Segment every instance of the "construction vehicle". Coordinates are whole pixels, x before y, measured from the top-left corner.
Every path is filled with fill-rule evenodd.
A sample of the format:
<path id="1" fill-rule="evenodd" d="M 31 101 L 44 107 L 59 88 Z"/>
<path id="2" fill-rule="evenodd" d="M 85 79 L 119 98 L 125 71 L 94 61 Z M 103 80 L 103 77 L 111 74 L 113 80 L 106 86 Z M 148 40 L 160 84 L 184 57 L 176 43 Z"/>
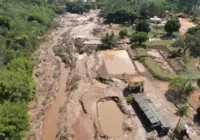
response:
<path id="1" fill-rule="evenodd" d="M 140 93 L 144 91 L 144 78 L 141 76 L 132 76 L 128 78 L 128 88 L 129 92 L 134 93 Z"/>

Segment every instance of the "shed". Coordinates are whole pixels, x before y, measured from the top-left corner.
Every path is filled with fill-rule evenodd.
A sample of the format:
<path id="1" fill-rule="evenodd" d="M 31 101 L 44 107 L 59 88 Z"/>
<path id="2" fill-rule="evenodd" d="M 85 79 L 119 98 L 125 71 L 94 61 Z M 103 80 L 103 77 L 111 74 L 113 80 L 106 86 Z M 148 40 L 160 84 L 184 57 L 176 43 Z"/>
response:
<path id="1" fill-rule="evenodd" d="M 150 121 L 152 129 L 153 128 L 158 127 L 162 127 L 160 128 L 164 131 L 167 131 L 168 132 L 170 126 L 169 125 L 167 121 L 164 116 L 160 113 L 152 101 L 143 93 L 138 93 L 140 94 L 134 94 L 134 100 L 138 105 L 139 107 L 145 115 L 148 120 Z"/>

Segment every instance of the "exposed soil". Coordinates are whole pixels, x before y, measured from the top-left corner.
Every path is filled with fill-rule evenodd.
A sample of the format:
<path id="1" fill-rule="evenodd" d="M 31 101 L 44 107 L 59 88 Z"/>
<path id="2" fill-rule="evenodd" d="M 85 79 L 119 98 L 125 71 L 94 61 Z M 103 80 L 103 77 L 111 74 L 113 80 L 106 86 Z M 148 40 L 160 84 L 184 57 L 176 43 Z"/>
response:
<path id="1" fill-rule="evenodd" d="M 59 27 L 51 31 L 46 35 L 45 39 L 41 44 L 36 57 L 38 65 L 34 72 L 34 78 L 38 85 L 38 100 L 31 103 L 30 106 L 31 124 L 30 135 L 25 139 L 36 140 L 56 140 L 54 139 L 63 140 L 69 139 L 80 140 L 112 139 L 125 140 L 130 140 L 137 139 L 146 140 L 146 133 L 140 123 L 131 106 L 127 105 L 125 97 L 123 95 L 123 91 L 127 84 L 120 80 L 113 80 L 109 81 L 104 84 L 97 80 L 99 67 L 103 65 L 103 52 L 94 52 L 95 48 L 88 48 L 90 53 L 80 55 L 78 49 L 74 44 L 74 40 L 78 37 L 84 39 L 101 37 L 108 27 L 107 25 L 104 25 L 99 22 L 97 15 L 99 11 L 92 11 L 84 15 L 70 14 L 61 15 L 55 19 L 55 22 L 59 24 Z M 124 117 L 122 131 L 123 134 L 119 136 L 109 136 L 103 132 L 98 119 L 98 103 L 100 99 L 111 96 L 119 97 L 120 103 L 120 107 L 123 111 Z M 99 35 L 92 32 L 96 29 L 102 29 Z"/>
<path id="2" fill-rule="evenodd" d="M 77 38 L 81 38 L 81 40 L 99 38 L 106 32 L 109 27 L 108 25 L 103 25 L 97 15 L 99 11 L 95 10 L 83 15 L 71 14 L 65 14 L 60 16 L 55 19 L 55 22 L 59 24 L 59 27 L 51 31 L 46 35 L 45 39 L 41 44 L 36 56 L 36 60 L 38 61 L 38 65 L 35 70 L 33 76 L 37 83 L 38 99 L 30 104 L 31 127 L 30 134 L 26 139 L 33 140 L 106 140 L 146 140 L 146 132 L 134 111 L 132 106 L 128 105 L 124 96 L 123 93 L 128 84 L 123 81 L 109 76 L 105 66 L 104 52 L 95 52 L 95 47 L 88 47 L 80 51 L 74 43 Z M 162 82 L 156 80 L 152 81 L 146 77 L 145 79 L 144 92 L 149 96 L 161 112 L 167 119 L 173 128 L 176 124 L 179 118 L 175 115 L 177 108 L 165 98 L 165 93 L 168 88 L 168 83 Z M 121 134 L 116 136 L 113 127 L 106 127 L 106 133 L 99 120 L 100 115 L 98 111 L 98 103 L 111 98 L 116 103 L 115 107 L 110 104 L 107 106 L 108 108 L 103 107 L 103 114 L 108 114 L 110 118 L 105 121 L 104 119 L 105 127 L 109 125 L 111 117 L 115 118 L 120 122 L 118 126 L 116 126 L 117 132 Z M 170 66 L 164 63 L 164 59 L 161 55 L 154 51 L 148 53 L 165 65 L 164 69 L 173 73 Z M 134 61 L 133 67 L 137 67 L 134 72 L 138 72 L 145 73 L 146 70 L 142 64 L 136 61 Z M 116 104 L 120 110 L 123 117 L 117 119 L 116 115 L 110 111 L 116 109 Z M 114 69 L 119 69 L 123 67 L 122 63 Z M 82 43 L 77 46 L 81 47 Z M 119 74 L 123 77 L 123 73 Z M 114 107 L 109 109 L 109 106 Z M 122 130 L 121 127 L 121 121 L 122 123 Z M 109 77 L 103 77 L 107 75 Z M 110 97 L 115 97 L 114 99 Z"/>
<path id="3" fill-rule="evenodd" d="M 190 19 L 184 18 L 179 18 L 180 24 L 181 22 L 180 34 L 183 35 L 188 31 L 188 29 L 196 26 L 196 24 L 190 21 L 188 20 Z"/>

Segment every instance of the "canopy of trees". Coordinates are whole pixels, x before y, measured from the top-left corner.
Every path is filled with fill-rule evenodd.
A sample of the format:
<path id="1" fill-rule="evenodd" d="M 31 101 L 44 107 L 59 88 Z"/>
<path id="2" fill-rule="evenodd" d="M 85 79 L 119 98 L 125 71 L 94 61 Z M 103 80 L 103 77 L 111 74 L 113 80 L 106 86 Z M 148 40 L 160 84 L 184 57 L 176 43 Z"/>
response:
<path id="1" fill-rule="evenodd" d="M 138 33 L 133 33 L 132 37 L 131 38 L 131 42 L 134 43 L 139 43 L 140 44 L 148 40 L 149 38 L 148 39 L 148 34 L 144 32 L 136 32 Z"/>
<path id="2" fill-rule="evenodd" d="M 124 39 L 124 37 L 128 36 L 128 33 L 126 29 L 124 29 L 120 31 L 119 34 L 120 38 Z"/>
<path id="3" fill-rule="evenodd" d="M 178 19 L 171 19 L 169 20 L 168 20 L 165 26 L 165 28 L 166 32 L 170 34 L 171 36 L 173 32 L 175 32 L 179 31 L 179 30 L 181 26 L 181 25 Z"/>
<path id="4" fill-rule="evenodd" d="M 27 112 L 28 110 L 28 102 L 36 96 L 35 91 L 36 85 L 32 78 L 32 71 L 35 64 L 31 57 L 33 52 L 40 41 L 40 39 L 48 28 L 52 26 L 52 21 L 57 8 L 55 5 L 50 5 L 43 0 L 2 0 L 0 3 L 0 69 L 0 140 L 21 140 L 27 133 L 29 125 Z"/>
<path id="5" fill-rule="evenodd" d="M 26 136 L 28 128 L 29 128 L 28 117 L 28 113 L 27 115 L 28 109 L 27 103 L 23 102 L 5 102 L 2 104 L 0 104 L 0 139 L 3 140 L 20 140 L 25 136 Z"/>
<path id="6" fill-rule="evenodd" d="M 117 43 L 117 39 L 115 35 L 114 34 L 114 33 L 109 34 L 108 32 L 101 40 L 102 43 L 99 48 L 101 50 L 112 49 L 118 47 Z"/>
<path id="7" fill-rule="evenodd" d="M 194 92 L 195 89 L 192 84 L 190 80 L 189 79 L 185 79 L 180 77 L 177 77 L 175 78 L 170 81 L 169 88 L 170 92 L 174 93 L 175 96 L 174 97 L 178 99 L 182 98 L 186 99 L 190 94 Z"/>
<path id="8" fill-rule="evenodd" d="M 149 23 L 145 20 L 140 20 L 136 25 L 136 31 L 140 32 L 144 32 L 149 33 L 150 31 L 150 27 Z"/>
<path id="9" fill-rule="evenodd" d="M 67 12 L 75 13 L 82 14 L 83 12 L 87 12 L 93 7 L 92 3 L 86 3 L 82 1 L 68 1 L 67 3 L 66 1 L 66 6 Z"/>
<path id="10" fill-rule="evenodd" d="M 196 27 L 190 28 L 184 37 L 180 37 L 174 42 L 172 46 L 175 47 L 176 47 L 182 50 L 181 52 L 184 54 L 186 54 L 186 52 L 191 53 L 189 54 L 193 56 L 194 57 L 199 57 L 200 55 L 200 27 L 198 26 Z"/>

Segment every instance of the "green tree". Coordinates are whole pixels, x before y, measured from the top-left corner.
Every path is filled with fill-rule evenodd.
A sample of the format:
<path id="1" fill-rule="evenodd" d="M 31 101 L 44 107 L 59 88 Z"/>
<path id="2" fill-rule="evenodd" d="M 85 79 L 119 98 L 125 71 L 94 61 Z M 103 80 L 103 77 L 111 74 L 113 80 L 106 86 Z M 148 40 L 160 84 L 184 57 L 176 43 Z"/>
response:
<path id="1" fill-rule="evenodd" d="M 187 104 L 181 104 L 177 112 L 177 114 L 179 117 L 179 118 L 178 122 L 174 131 L 175 132 L 175 129 L 176 131 L 180 123 L 181 119 L 182 118 L 186 116 L 187 116 L 188 111 L 189 107 Z M 172 139 L 174 139 L 175 133 L 174 135 Z"/>
<path id="2" fill-rule="evenodd" d="M 23 137 L 26 136 L 29 126 L 28 117 L 28 113 L 27 115 L 28 109 L 28 105 L 24 102 L 5 102 L 2 104 L 0 104 L 0 139 L 3 140 L 22 140 Z"/>
<path id="3" fill-rule="evenodd" d="M 133 35 L 131 37 L 131 43 L 133 43 L 138 42 L 140 46 L 143 42 L 144 42 L 148 40 L 149 38 L 148 39 L 148 34 L 144 32 L 136 32 L 138 33 L 133 33 Z"/>
<path id="4" fill-rule="evenodd" d="M 180 38 L 176 39 L 172 45 L 173 47 L 181 49 L 183 54 L 186 54 L 186 52 L 188 49 L 188 47 L 185 41 L 185 38 L 183 37 L 178 37 Z"/>
<path id="5" fill-rule="evenodd" d="M 1 71 L 0 74 L 0 102 L 2 102 L 6 100 L 13 101 L 29 101 L 35 97 L 35 93 L 36 85 L 30 75 L 26 75 L 28 74 L 22 72 L 8 71 Z"/>
<path id="6" fill-rule="evenodd" d="M 129 94 L 126 98 L 127 102 L 130 104 L 132 104 L 134 100 L 134 95 L 133 94 Z"/>
<path id="7" fill-rule="evenodd" d="M 136 25 L 136 31 L 140 32 L 144 32 L 149 33 L 150 31 L 150 27 L 149 23 L 145 20 L 140 20 Z"/>
<path id="8" fill-rule="evenodd" d="M 118 47 L 117 42 L 117 40 L 113 32 L 111 34 L 107 33 L 106 34 L 101 40 L 102 44 L 101 44 L 99 49 L 104 50 L 108 49 L 112 49 Z"/>
<path id="9" fill-rule="evenodd" d="M 182 98 L 187 99 L 187 98 L 190 94 L 194 92 L 195 88 L 192 84 L 190 79 L 186 79 L 179 76 L 174 78 L 170 81 L 169 88 L 169 89 L 172 94 L 173 92 L 175 96 L 173 96 L 177 99 L 178 99 Z"/>
<path id="10" fill-rule="evenodd" d="M 124 39 L 127 35 L 128 37 L 128 33 L 126 29 L 124 29 L 120 31 L 119 34 L 120 38 Z"/>
<path id="11" fill-rule="evenodd" d="M 181 26 L 181 25 L 178 19 L 170 19 L 170 21 L 169 19 L 165 25 L 165 31 L 171 35 L 174 33 L 172 32 L 178 32 Z"/>
<path id="12" fill-rule="evenodd" d="M 30 75 L 30 76 L 32 75 L 32 71 L 35 64 L 30 58 L 22 57 L 18 57 L 20 58 L 17 58 L 13 60 L 9 63 L 7 65 L 7 69 L 14 72 L 24 72 Z"/>

